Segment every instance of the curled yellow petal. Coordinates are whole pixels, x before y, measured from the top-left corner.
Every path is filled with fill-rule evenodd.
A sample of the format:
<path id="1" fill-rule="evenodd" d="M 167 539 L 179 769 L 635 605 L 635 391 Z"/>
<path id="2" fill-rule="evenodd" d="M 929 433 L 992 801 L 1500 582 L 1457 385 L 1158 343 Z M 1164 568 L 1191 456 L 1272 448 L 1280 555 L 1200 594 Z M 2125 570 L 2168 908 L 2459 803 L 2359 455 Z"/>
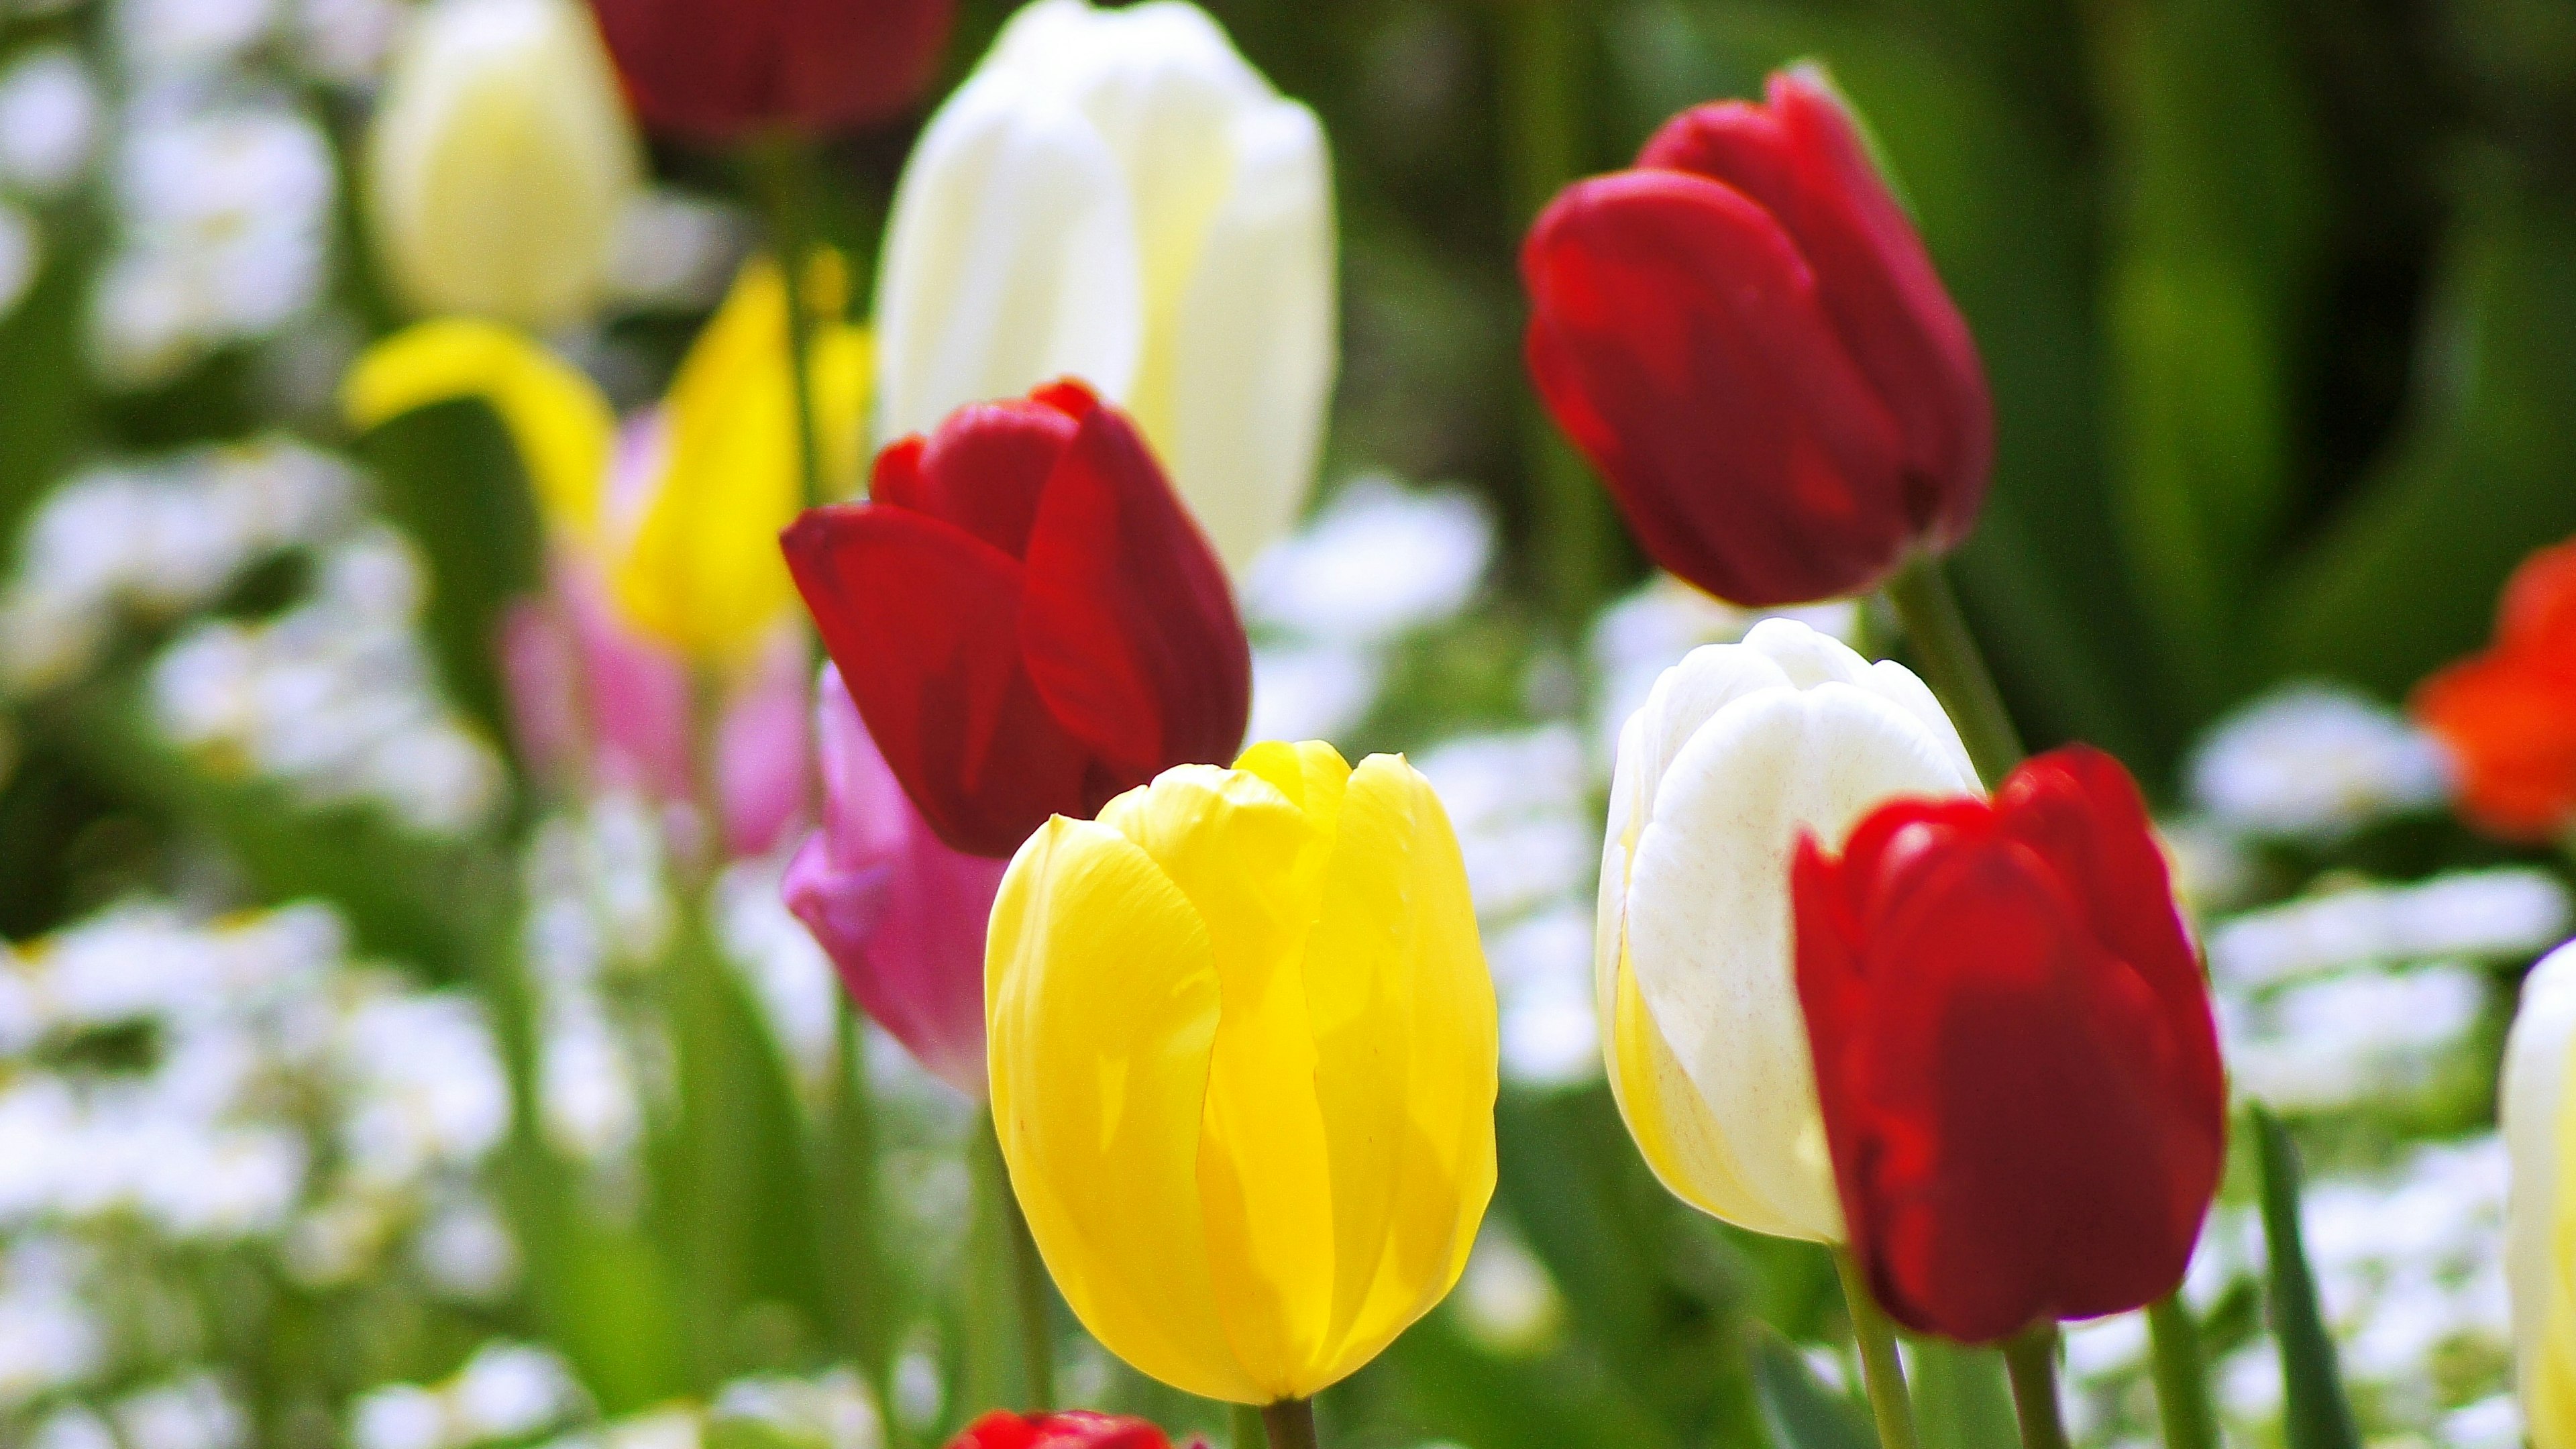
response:
<path id="1" fill-rule="evenodd" d="M 544 516 L 551 525 L 585 541 L 598 529 L 603 485 L 617 426 L 609 401 L 586 376 L 513 328 L 476 319 L 448 318 L 416 324 L 369 348 L 343 382 L 342 407 L 353 426 L 367 430 L 416 409 L 459 399 L 478 399 L 492 408 L 513 440 Z"/>
<path id="2" fill-rule="evenodd" d="M 618 606 L 639 629 L 700 660 L 731 663 L 747 656 L 796 599 L 778 547 L 778 536 L 802 507 L 804 493 L 784 280 L 775 264 L 758 259 L 744 269 L 723 306 L 685 358 L 666 401 L 666 452 L 640 521 L 620 552 L 613 574 Z M 819 315 L 808 362 L 826 497 L 839 498 L 853 490 L 861 466 L 870 353 L 866 333 L 836 320 L 845 289 L 837 256 L 821 252 L 809 271 L 809 308 Z"/>

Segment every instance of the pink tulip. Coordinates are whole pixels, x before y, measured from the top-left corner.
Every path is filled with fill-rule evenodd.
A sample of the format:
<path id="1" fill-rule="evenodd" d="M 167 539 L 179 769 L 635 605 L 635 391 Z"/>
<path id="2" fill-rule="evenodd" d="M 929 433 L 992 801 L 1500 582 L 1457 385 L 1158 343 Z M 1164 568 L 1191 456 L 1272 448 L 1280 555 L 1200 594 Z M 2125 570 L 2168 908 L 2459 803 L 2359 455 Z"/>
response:
<path id="1" fill-rule="evenodd" d="M 906 796 L 870 735 L 835 669 L 823 670 L 816 715 L 825 792 L 825 823 L 805 840 L 784 878 L 785 902 L 826 951 L 855 1000 L 930 1071 L 978 1101 L 986 1096 L 983 996 L 984 947 L 990 910 L 1008 861 L 964 854 L 942 843 Z"/>
<path id="2" fill-rule="evenodd" d="M 753 667 L 736 686 L 717 728 L 715 775 L 728 852 L 738 858 L 768 855 L 808 821 L 811 784 L 808 690 L 809 652 L 801 631 L 790 624 L 773 633 Z"/>

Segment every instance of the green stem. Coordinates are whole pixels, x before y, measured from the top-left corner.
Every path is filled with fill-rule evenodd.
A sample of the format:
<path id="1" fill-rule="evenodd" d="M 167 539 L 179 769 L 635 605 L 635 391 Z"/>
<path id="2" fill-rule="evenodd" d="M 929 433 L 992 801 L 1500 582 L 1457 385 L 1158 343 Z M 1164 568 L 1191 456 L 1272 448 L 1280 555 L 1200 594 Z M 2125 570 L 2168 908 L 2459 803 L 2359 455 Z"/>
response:
<path id="1" fill-rule="evenodd" d="M 810 191 L 811 158 L 802 139 L 784 131 L 757 144 L 756 152 L 771 235 L 771 249 L 781 270 L 786 300 L 791 370 L 803 503 L 809 509 L 829 501 L 825 491 L 811 369 L 814 316 L 807 292 L 807 268 L 817 244 Z"/>
<path id="2" fill-rule="evenodd" d="M 1953 720 L 1976 768 L 1989 786 L 1998 784 L 2025 757 L 2023 745 L 1953 591 L 1940 555 L 1919 554 L 1884 586 L 1886 595 L 1902 619 L 1921 673 Z"/>
<path id="3" fill-rule="evenodd" d="M 892 1343 L 885 1311 L 889 1278 L 879 1224 L 874 1110 L 868 1087 L 863 1018 L 844 997 L 838 1011 L 836 1073 L 830 1111 L 831 1199 L 826 1259 L 836 1271 L 842 1342 L 858 1363 L 880 1413 L 884 1444 L 899 1449 L 906 1443 L 892 1408 Z"/>
<path id="4" fill-rule="evenodd" d="M 960 1403 L 968 1418 L 991 1408 L 1030 1408 L 1016 1402 L 1009 1382 L 1017 1308 L 1015 1256 L 1010 1246 L 1007 1173 L 987 1114 L 980 1114 L 967 1146 L 971 1193 L 968 1252 L 965 1260 L 964 1367 Z"/>
<path id="5" fill-rule="evenodd" d="M 1261 1409 L 1246 1405 L 1232 1405 L 1231 1410 L 1232 1432 L 1231 1449 L 1268 1449 L 1268 1436 Z"/>
<path id="6" fill-rule="evenodd" d="M 1054 1366 L 1055 1339 L 1052 1329 L 1050 1279 L 1022 1207 L 1008 1180 L 1007 1161 L 1000 1156 L 998 1124 L 994 1124 L 994 1156 L 1002 1165 L 1000 1201 L 1004 1211 L 1014 1268 L 1021 1351 L 1030 1408 L 1042 1410 L 1055 1407 Z"/>
<path id="7" fill-rule="evenodd" d="M 2057 1329 L 2053 1323 L 2043 1323 L 2008 1340 L 2003 1347 L 2024 1449 L 2070 1449 L 2060 1416 L 2056 1380 Z"/>
<path id="8" fill-rule="evenodd" d="M 2177 1293 L 2149 1305 L 2147 1312 L 2152 1344 L 2153 1368 L 2167 1449 L 2221 1449 L 2207 1378 L 2198 1327 Z"/>
<path id="9" fill-rule="evenodd" d="M 1271 1404 L 1260 1411 L 1270 1449 L 1318 1449 L 1319 1443 L 1311 1399 L 1290 1399 Z"/>
<path id="10" fill-rule="evenodd" d="M 1917 1441 L 1911 1403 L 1908 1398 L 1893 1327 L 1876 1302 L 1855 1259 L 1847 1249 L 1836 1248 L 1834 1258 L 1862 1359 L 1866 1389 L 1882 1449 L 1915 1449 Z"/>
<path id="11" fill-rule="evenodd" d="M 1578 173 L 1581 94 L 1577 24 L 1583 10 L 1559 0 L 1503 0 L 1500 89 L 1505 159 L 1515 218 L 1526 224 Z M 1528 398 L 1522 422 L 1523 457 L 1532 491 L 1533 538 L 1540 577 L 1559 625 L 1578 634 L 1608 590 L 1618 535 L 1606 497 L 1535 397 Z"/>

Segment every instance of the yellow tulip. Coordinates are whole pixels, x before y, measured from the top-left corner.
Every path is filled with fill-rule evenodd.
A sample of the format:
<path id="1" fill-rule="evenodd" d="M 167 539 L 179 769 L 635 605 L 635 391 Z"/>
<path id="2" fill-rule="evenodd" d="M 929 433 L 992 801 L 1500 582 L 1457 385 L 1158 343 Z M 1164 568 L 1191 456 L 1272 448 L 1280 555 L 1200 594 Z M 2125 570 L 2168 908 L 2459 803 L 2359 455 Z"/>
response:
<path id="1" fill-rule="evenodd" d="M 1018 852 L 999 891 L 989 935 L 986 990 L 992 1107 L 1012 1182 L 1046 1262 L 1078 1317 L 1100 1341 L 1143 1372 L 1190 1393 L 1252 1405 L 1307 1397 L 1360 1368 L 1455 1284 L 1493 1189 L 1497 1016 L 1456 837 L 1430 785 L 1400 757 L 1372 756 L 1354 769 L 1324 743 L 1256 745 L 1231 769 L 1184 765 L 1110 802 L 1095 823 L 1055 817 Z"/>
<path id="2" fill-rule="evenodd" d="M 685 359 L 664 406 L 663 447 L 641 502 L 620 509 L 605 493 L 617 422 L 608 401 L 587 377 L 518 331 L 461 317 L 425 322 L 385 340 L 361 359 L 344 386 L 344 409 L 362 429 L 435 402 L 471 397 L 491 405 L 513 438 L 550 528 L 601 564 L 620 612 L 635 629 L 703 662 L 728 666 L 746 661 L 796 600 L 776 540 L 804 502 L 783 281 L 774 264 L 754 261 Z M 817 317 L 809 363 L 827 497 L 854 491 L 862 464 L 870 356 L 865 330 L 839 322 L 845 287 L 838 258 L 825 252 L 809 265 L 809 300 Z"/>

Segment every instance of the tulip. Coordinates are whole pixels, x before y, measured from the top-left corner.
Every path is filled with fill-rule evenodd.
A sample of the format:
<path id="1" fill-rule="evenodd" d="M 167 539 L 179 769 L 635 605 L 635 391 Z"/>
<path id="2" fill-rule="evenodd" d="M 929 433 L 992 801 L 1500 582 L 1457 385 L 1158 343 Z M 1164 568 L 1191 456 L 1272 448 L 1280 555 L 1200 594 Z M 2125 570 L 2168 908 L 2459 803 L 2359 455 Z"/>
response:
<path id="1" fill-rule="evenodd" d="M 1075 1411 L 1027 1418 L 999 1411 L 980 1417 L 949 1444 L 948 1449 L 1171 1449 L 1170 1440 L 1160 1429 L 1146 1421 L 1084 1411 Z M 1190 1449 L 1205 1449 L 1204 1441 L 1193 1440 Z"/>
<path id="2" fill-rule="evenodd" d="M 585 319 L 601 296 L 620 219 L 641 185 L 642 159 L 599 36 L 575 0 L 436 0 L 418 12 L 392 60 L 366 148 L 367 195 L 374 236 L 391 282 L 420 312 L 481 314 L 537 329 L 563 326 Z"/>
<path id="3" fill-rule="evenodd" d="M 1738 644 L 1701 647 L 1665 673 L 1620 736 L 1601 877 L 1595 974 L 1608 1075 L 1631 1133 L 1666 1188 L 1701 1210 L 1754 1231 L 1831 1243 L 1844 1237 L 1794 984 L 1788 863 L 1802 831 L 1833 837 L 1890 797 L 1974 793 L 1977 780 L 1957 733 L 1927 688 L 1901 664 L 1868 662 L 1838 641 L 1791 620 L 1764 620 Z"/>
<path id="4" fill-rule="evenodd" d="M 1969 532 L 1982 501 L 1992 454 L 1992 404 L 1974 343 L 1906 215 L 1873 164 L 1858 126 L 1819 72 L 1798 68 L 1770 78 L 1767 104 L 1715 103 L 1680 114 L 1647 143 L 1634 169 L 1573 184 L 1544 211 L 1526 240 L 1521 267 L 1532 304 L 1526 358 L 1539 392 L 1560 425 L 1601 474 L 1646 550 L 1663 567 L 1718 597 L 1753 608 L 1805 603 L 1873 589 L 1915 548 L 1948 549 Z"/>
<path id="5" fill-rule="evenodd" d="M 2567 1155 L 2570 1042 L 2576 1042 L 2576 945 L 2552 952 L 2528 974 L 2506 1048 L 2498 1105 L 2510 1172 L 2506 1211 L 2506 1272 L 2512 1300 L 2517 1385 L 2530 1442 L 2537 1449 L 2569 1449 L 2576 1444 L 2576 1262 L 2576 1236 L 2569 1229 L 2576 1198 L 2567 1177 L 2576 1160 Z"/>
<path id="6" fill-rule="evenodd" d="M 1004 861 L 958 853 L 939 841 L 905 795 L 876 747 L 834 668 L 824 667 L 816 714 L 825 788 L 824 825 L 808 837 L 788 869 L 783 889 L 788 907 L 821 944 L 853 998 L 930 1072 L 975 1100 L 986 1095 L 983 1004 L 983 962 L 987 920 L 1005 868 Z"/>
<path id="7" fill-rule="evenodd" d="M 1306 1398 L 1357 1369 L 1442 1298 L 1459 1277 L 1493 1187 L 1498 1018 L 1456 837 L 1430 785 L 1400 757 L 1372 756 L 1353 770 L 1327 744 L 1266 744 L 1250 749 L 1233 768 L 1182 766 L 1111 802 L 1096 823 L 1055 817 L 1014 858 L 993 913 L 986 982 L 993 1113 L 1013 1186 L 1054 1280 L 1090 1333 L 1140 1371 L 1191 1393 L 1251 1405 Z"/>
<path id="8" fill-rule="evenodd" d="M 2036 1325 L 2129 1311 L 2169 1295 L 2180 1283 L 2223 1168 L 2226 1094 L 2209 996 L 2138 788 L 2109 755 L 2077 745 L 2026 762 L 1986 801 L 1969 797 L 1893 801 L 1862 820 L 1837 858 L 1807 836 L 1794 865 L 1798 980 L 1835 1174 L 1853 1253 L 1888 1315 L 1909 1327 L 1970 1343 L 1996 1342 Z"/>
<path id="9" fill-rule="evenodd" d="M 1037 0 L 1012 19 L 970 79 L 934 116 L 903 173 L 890 219 L 875 315 L 881 336 L 881 435 L 927 430 L 957 407 L 1073 375 L 1132 411 L 1230 568 L 1238 572 L 1296 520 L 1313 482 L 1336 355 L 1335 242 L 1328 152 L 1313 114 L 1276 93 L 1199 8 L 1168 0 L 1103 11 L 1080 0 Z"/>
<path id="10" fill-rule="evenodd" d="M 2506 839 L 2536 842 L 2554 841 L 2576 827 L 2576 541 L 2536 552 L 2517 569 L 2503 595 L 2493 642 L 2487 651 L 2435 674 L 2418 687 L 2410 706 L 2421 724 L 2442 743 L 2454 770 L 2458 809 L 2471 824 Z"/>
<path id="11" fill-rule="evenodd" d="M 1222 570 L 1129 418 L 1076 383 L 1055 384 L 1016 401 L 960 409 L 931 436 L 901 439 L 878 458 L 869 502 L 808 511 L 783 538 L 789 567 L 886 763 L 942 841 L 966 853 L 1007 858 L 1051 813 L 1088 817 L 1110 798 L 1175 764 L 1224 760 L 1240 743 L 1249 714 L 1249 647 Z"/>
<path id="12" fill-rule="evenodd" d="M 813 136 L 887 120 L 910 108 L 934 77 L 953 21 L 956 0 L 592 0 L 592 7 L 638 112 L 654 131 L 701 141 L 731 142 L 780 128 Z"/>

